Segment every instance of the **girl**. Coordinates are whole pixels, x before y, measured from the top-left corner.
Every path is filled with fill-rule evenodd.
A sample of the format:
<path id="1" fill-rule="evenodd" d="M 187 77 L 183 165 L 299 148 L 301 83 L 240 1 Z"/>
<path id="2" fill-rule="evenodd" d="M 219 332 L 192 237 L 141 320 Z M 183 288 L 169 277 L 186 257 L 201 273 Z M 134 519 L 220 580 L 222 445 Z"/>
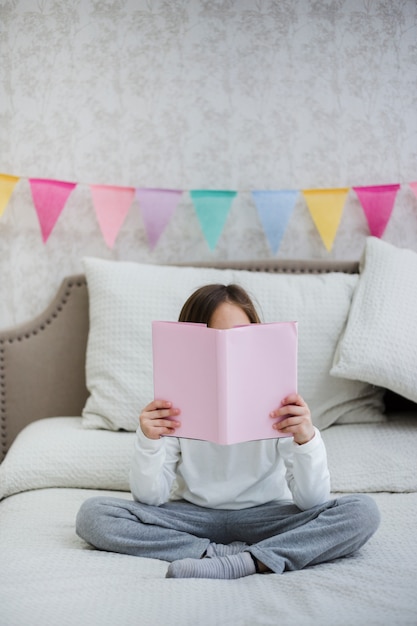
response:
<path id="1" fill-rule="evenodd" d="M 168 401 L 155 400 L 146 406 L 140 415 L 129 481 L 134 501 L 104 497 L 86 500 L 78 513 L 76 525 L 78 535 L 99 549 L 169 561 L 167 577 L 222 578 L 232 579 L 263 572 L 281 573 L 287 570 L 295 570 L 352 554 L 372 536 L 379 524 L 379 512 L 373 500 L 364 494 L 330 499 L 330 480 L 324 444 L 319 431 L 313 426 L 308 406 L 298 393 L 283 399 L 282 405 L 271 413 L 271 427 L 291 433 L 291 437 L 248 442 L 225 446 L 202 441 L 163 436 L 174 433 L 180 424 L 180 407 L 175 407 Z M 188 298 L 181 311 L 178 321 L 202 323 L 217 329 L 227 329 L 237 325 L 261 322 L 249 295 L 239 285 L 216 285 L 203 286 Z"/>

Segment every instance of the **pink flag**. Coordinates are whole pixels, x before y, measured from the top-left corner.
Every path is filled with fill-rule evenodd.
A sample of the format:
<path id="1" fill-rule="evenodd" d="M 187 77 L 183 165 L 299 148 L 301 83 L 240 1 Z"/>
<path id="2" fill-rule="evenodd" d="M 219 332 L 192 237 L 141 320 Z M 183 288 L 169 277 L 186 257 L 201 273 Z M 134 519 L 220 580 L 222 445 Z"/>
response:
<path id="1" fill-rule="evenodd" d="M 377 186 L 361 187 L 353 187 L 360 201 L 367 219 L 371 235 L 377 237 L 381 237 L 391 216 L 397 192 L 400 187 L 399 183 L 392 185 Z"/>
<path id="2" fill-rule="evenodd" d="M 150 247 L 154 248 L 163 232 L 168 224 L 174 212 L 182 194 L 181 190 L 153 189 L 142 189 L 138 188 L 136 191 L 136 196 L 138 200 L 146 231 Z"/>
<path id="3" fill-rule="evenodd" d="M 57 220 L 63 209 L 70 194 L 77 184 L 46 179 L 29 179 L 33 200 L 40 225 L 43 240 L 45 244 Z"/>
<path id="4" fill-rule="evenodd" d="M 412 190 L 417 197 L 417 182 L 411 182 L 413 183 L 409 183 L 409 185 Z"/>
<path id="5" fill-rule="evenodd" d="M 135 190 L 130 187 L 121 187 L 102 185 L 90 185 L 93 202 L 98 221 L 106 244 L 111 248 L 113 247 L 118 234 L 127 215 L 133 199 Z"/>

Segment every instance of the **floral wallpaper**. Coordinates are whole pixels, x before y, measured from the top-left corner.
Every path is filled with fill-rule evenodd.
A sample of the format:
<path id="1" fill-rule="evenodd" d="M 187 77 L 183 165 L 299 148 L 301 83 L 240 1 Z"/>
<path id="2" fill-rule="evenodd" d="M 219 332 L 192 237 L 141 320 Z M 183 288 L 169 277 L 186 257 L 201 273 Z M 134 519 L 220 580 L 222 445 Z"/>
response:
<path id="1" fill-rule="evenodd" d="M 198 260 L 276 258 L 310 258 L 359 259 L 370 229 L 354 190 L 349 192 L 332 250 L 326 250 L 300 193 L 277 253 L 271 251 L 249 191 L 256 189 L 273 190 L 400 184 L 393 212 L 383 236 L 386 241 L 417 250 L 417 198 L 406 183 L 417 180 L 417 2 L 409 0 L 0 0 L 0 172 L 21 177 L 0 220 L 0 327 L 6 327 L 41 313 L 65 275 L 82 271 L 82 257 L 89 256 L 154 263 L 190 262 Z M 230 189 L 238 192 L 216 248 L 212 251 L 205 240 L 188 193 L 184 193 L 174 215 L 155 248 L 150 250 L 138 204 L 134 202 L 111 250 L 103 241 L 91 201 L 90 184 L 177 189 Z M 47 242 L 43 243 L 27 179 L 33 177 L 78 182 Z"/>

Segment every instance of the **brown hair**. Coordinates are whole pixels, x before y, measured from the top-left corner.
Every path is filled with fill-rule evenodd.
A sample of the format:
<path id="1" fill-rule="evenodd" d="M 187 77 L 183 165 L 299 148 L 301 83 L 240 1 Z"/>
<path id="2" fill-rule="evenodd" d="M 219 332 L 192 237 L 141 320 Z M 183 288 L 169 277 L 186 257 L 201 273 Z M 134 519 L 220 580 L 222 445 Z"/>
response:
<path id="1" fill-rule="evenodd" d="M 181 310 L 178 321 L 183 322 L 204 323 L 208 325 L 214 312 L 219 305 L 225 302 L 239 306 L 247 315 L 251 323 L 260 323 L 260 318 L 252 301 L 248 294 L 243 288 L 238 285 L 234 284 L 225 285 L 221 284 L 209 284 L 198 289 L 190 296 L 184 304 Z"/>

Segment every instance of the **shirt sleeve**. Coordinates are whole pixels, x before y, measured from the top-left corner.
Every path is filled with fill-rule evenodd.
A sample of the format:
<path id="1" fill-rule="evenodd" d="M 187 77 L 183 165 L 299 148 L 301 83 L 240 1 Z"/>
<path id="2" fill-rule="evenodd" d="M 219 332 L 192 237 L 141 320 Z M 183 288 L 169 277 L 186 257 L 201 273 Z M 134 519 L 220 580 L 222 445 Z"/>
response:
<path id="1" fill-rule="evenodd" d="M 163 437 L 157 440 L 153 440 L 146 437 L 139 426 L 137 430 L 134 451 L 130 471 L 130 487 L 133 498 L 137 501 L 147 504 L 159 506 L 169 500 L 172 486 L 176 475 L 176 468 L 180 455 L 179 440 L 175 437 Z"/>
<path id="2" fill-rule="evenodd" d="M 319 430 L 315 427 L 315 435 L 312 440 L 302 445 L 296 444 L 292 438 L 280 439 L 279 448 L 286 467 L 286 480 L 295 504 L 303 510 L 322 504 L 330 499 L 330 476 L 327 463 L 327 456 L 324 444 Z"/>

